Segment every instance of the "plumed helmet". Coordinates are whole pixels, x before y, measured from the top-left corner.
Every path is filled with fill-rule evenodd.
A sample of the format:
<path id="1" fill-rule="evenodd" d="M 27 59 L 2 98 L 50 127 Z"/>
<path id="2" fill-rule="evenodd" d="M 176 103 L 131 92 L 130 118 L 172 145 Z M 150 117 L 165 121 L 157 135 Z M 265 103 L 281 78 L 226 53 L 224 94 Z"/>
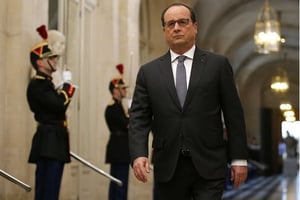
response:
<path id="1" fill-rule="evenodd" d="M 112 79 L 109 83 L 109 90 L 112 94 L 113 89 L 116 88 L 128 88 L 128 87 L 125 83 L 122 78 L 123 72 L 124 74 L 124 68 L 123 64 L 119 64 L 115 66 L 117 67 L 116 68 L 119 72 L 121 76 L 121 77 L 117 77 Z"/>
<path id="2" fill-rule="evenodd" d="M 42 25 L 36 29 L 39 34 L 43 39 L 43 41 L 35 45 L 31 50 L 30 55 L 30 60 L 32 65 L 36 70 L 37 68 L 36 61 L 37 59 L 48 58 L 52 56 L 60 56 L 63 54 L 65 47 L 65 36 L 60 32 L 55 30 L 51 30 L 47 31 L 45 25 Z"/>
<path id="3" fill-rule="evenodd" d="M 47 39 L 49 47 L 53 53 L 60 56 L 64 54 L 65 46 L 65 35 L 60 32 L 56 30 L 49 30 L 48 33 L 48 39 Z"/>
<path id="4" fill-rule="evenodd" d="M 36 62 L 36 60 L 46 58 L 57 55 L 55 54 L 51 51 L 49 47 L 48 42 L 44 41 L 34 46 L 31 50 L 30 55 L 30 59 L 32 66 L 36 69 L 37 69 Z"/>
<path id="5" fill-rule="evenodd" d="M 124 82 L 122 78 L 115 78 L 111 80 L 109 84 L 109 89 L 111 93 L 112 93 L 112 92 L 114 88 L 126 88 L 128 87 Z"/>

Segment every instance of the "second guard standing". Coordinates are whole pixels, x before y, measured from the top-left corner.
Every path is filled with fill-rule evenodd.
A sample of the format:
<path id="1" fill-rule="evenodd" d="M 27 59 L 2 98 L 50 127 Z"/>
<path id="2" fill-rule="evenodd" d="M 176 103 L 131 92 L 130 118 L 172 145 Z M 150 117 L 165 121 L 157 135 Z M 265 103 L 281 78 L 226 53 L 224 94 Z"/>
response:
<path id="1" fill-rule="evenodd" d="M 110 174 L 115 177 L 119 179 L 123 182 L 123 186 L 119 186 L 111 181 L 109 188 L 109 200 L 127 200 L 128 188 L 128 184 L 130 161 L 129 153 L 128 134 L 128 127 L 129 119 L 127 113 L 124 108 L 122 104 L 122 100 L 126 95 L 126 86 L 122 78 L 115 78 L 110 81 L 109 85 L 109 89 L 111 93 L 112 97 L 111 101 L 107 106 L 105 112 L 105 119 L 110 132 L 109 140 L 107 144 L 106 151 L 106 155 L 105 162 L 110 164 Z"/>

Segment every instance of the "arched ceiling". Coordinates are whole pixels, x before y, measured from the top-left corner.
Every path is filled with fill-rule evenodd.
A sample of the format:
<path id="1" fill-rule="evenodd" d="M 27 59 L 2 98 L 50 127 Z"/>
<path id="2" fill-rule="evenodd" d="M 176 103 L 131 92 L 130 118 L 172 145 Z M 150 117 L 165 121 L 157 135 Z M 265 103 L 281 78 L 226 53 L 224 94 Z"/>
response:
<path id="1" fill-rule="evenodd" d="M 299 108 L 299 0 L 270 0 L 270 6 L 275 10 L 280 12 L 281 34 L 286 39 L 286 43 L 283 44 L 279 53 L 264 55 L 256 53 L 253 39 L 254 27 L 257 16 L 264 4 L 264 0 L 200 0 L 195 3 L 194 9 L 197 13 L 199 26 L 198 41 L 198 45 L 204 48 L 229 57 L 234 69 L 236 79 L 239 89 L 243 95 L 247 95 L 247 91 L 254 90 L 258 90 L 262 96 L 262 104 L 266 104 L 269 107 L 278 107 L 278 102 L 270 90 L 269 86 L 271 79 L 279 65 L 283 66 L 287 71 L 289 77 L 291 88 L 286 94 L 285 98 L 292 102 L 294 107 Z M 284 60 L 284 54 L 286 54 L 286 60 Z"/>

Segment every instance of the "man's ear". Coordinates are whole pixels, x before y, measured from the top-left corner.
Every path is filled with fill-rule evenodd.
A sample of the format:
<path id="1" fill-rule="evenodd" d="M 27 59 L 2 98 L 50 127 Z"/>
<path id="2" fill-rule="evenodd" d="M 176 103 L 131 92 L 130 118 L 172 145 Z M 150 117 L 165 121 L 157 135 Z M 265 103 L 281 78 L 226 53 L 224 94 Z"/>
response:
<path id="1" fill-rule="evenodd" d="M 38 67 L 39 69 L 41 65 L 42 67 L 43 63 L 42 59 L 38 59 L 37 58 L 36 63 Z"/>
<path id="2" fill-rule="evenodd" d="M 112 94 L 115 95 L 116 93 L 117 88 L 113 88 L 112 90 Z"/>

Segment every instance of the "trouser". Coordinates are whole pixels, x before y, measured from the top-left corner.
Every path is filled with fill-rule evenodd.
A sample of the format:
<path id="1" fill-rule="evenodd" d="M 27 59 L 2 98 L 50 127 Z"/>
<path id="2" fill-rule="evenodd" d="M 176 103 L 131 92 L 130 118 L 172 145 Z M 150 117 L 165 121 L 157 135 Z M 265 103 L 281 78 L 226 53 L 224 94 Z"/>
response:
<path id="1" fill-rule="evenodd" d="M 122 181 L 123 185 L 121 186 L 120 186 L 115 183 L 111 181 L 110 183 L 109 190 L 109 200 L 127 200 L 128 186 L 129 168 L 129 164 L 127 163 L 112 163 L 111 166 L 110 170 L 110 174 L 114 177 Z"/>
<path id="2" fill-rule="evenodd" d="M 199 175 L 190 157 L 182 156 L 182 154 L 179 158 L 175 172 L 171 180 L 167 182 L 157 182 L 156 187 L 157 185 L 159 200 L 169 200 L 173 199 L 188 200 L 221 200 L 225 185 L 225 178 L 220 179 L 212 180 L 205 179 Z"/>
<path id="3" fill-rule="evenodd" d="M 153 187 L 153 194 L 151 195 L 153 195 L 152 199 L 155 200 L 159 200 L 158 196 L 157 185 L 154 180 Z"/>
<path id="4" fill-rule="evenodd" d="M 35 200 L 58 200 L 59 198 L 59 194 L 61 183 L 64 166 L 64 163 L 60 161 L 48 159 L 45 158 L 40 160 L 36 163 L 36 167 L 35 188 Z"/>

